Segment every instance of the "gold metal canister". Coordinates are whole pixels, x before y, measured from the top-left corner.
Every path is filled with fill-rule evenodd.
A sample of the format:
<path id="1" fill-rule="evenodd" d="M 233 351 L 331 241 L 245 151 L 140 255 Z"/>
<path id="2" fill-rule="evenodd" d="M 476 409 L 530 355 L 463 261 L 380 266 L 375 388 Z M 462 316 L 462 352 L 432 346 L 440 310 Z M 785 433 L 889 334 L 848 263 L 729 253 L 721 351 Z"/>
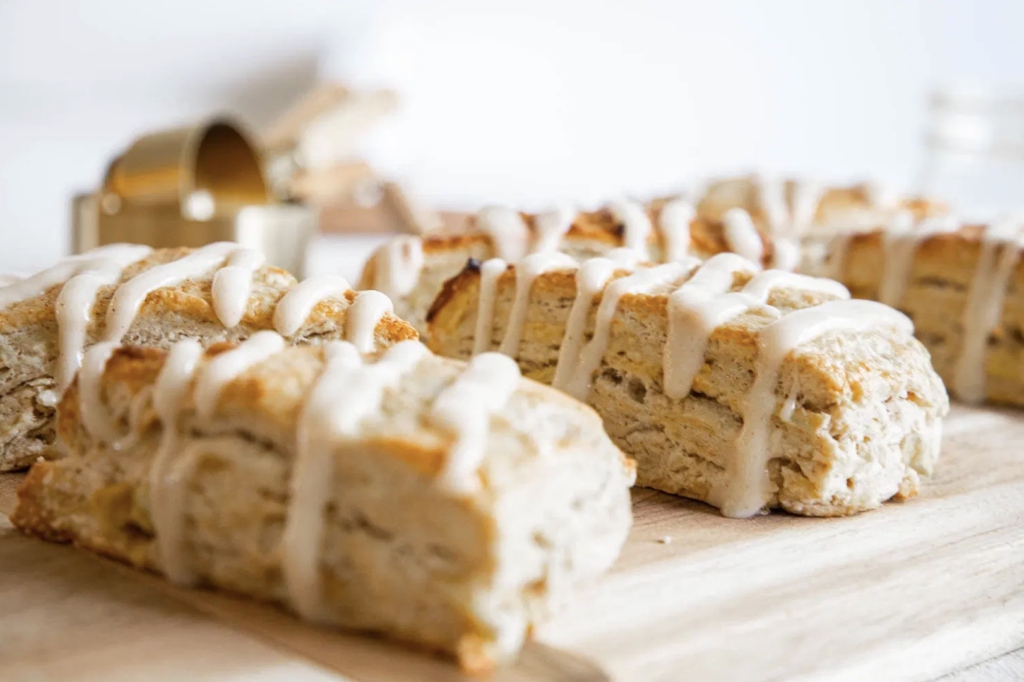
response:
<path id="1" fill-rule="evenodd" d="M 76 254 L 100 245 L 121 242 L 140 243 L 156 247 L 199 246 L 218 241 L 232 241 L 264 251 L 270 263 L 302 276 L 306 247 L 317 226 L 317 211 L 305 206 L 277 203 L 267 184 L 260 156 L 240 125 L 229 118 L 219 117 L 190 126 L 154 132 L 141 136 L 109 165 L 101 187 L 96 193 L 76 196 L 73 203 L 73 244 Z"/>

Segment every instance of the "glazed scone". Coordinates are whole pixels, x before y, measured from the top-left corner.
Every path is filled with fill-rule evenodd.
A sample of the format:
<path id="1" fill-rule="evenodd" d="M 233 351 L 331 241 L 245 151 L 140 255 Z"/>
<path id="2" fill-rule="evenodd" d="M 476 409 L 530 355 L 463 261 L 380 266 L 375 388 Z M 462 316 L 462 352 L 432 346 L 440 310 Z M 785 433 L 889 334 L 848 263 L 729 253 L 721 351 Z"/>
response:
<path id="1" fill-rule="evenodd" d="M 44 272 L 0 286 L 0 472 L 26 467 L 53 446 L 56 403 L 81 363 L 85 352 L 101 341 L 108 351 L 120 343 L 165 348 L 180 338 L 193 337 L 206 343 L 243 340 L 258 330 L 278 328 L 297 343 L 356 337 L 365 351 L 417 336 L 414 329 L 391 313 L 391 303 L 378 292 L 355 293 L 342 278 L 311 279 L 299 285 L 289 273 L 263 265 L 262 255 L 234 244 L 219 243 L 198 250 L 176 249 L 151 250 L 142 246 L 114 245 L 67 259 Z"/>
<path id="2" fill-rule="evenodd" d="M 603 259 L 592 259 L 578 270 L 561 262 L 543 267 L 529 259 L 517 268 L 470 267 L 448 282 L 430 312 L 430 348 L 442 355 L 463 358 L 495 348 L 517 359 L 524 375 L 565 390 L 595 407 L 615 443 L 638 462 L 638 484 L 708 502 L 730 516 L 748 516 L 775 507 L 810 516 L 844 515 L 870 509 L 893 497 L 907 498 L 917 492 L 920 474 L 929 474 L 939 453 L 940 421 L 949 408 L 945 390 L 906 317 L 878 303 L 848 300 L 849 293 L 839 283 L 778 271 L 763 271 L 733 254 L 720 254 L 702 264 L 691 262 L 636 269 L 632 274 Z"/>
<path id="3" fill-rule="evenodd" d="M 633 467 L 602 430 L 600 418 L 589 408 L 552 389 L 522 378 L 513 361 L 496 354 L 480 355 L 471 364 L 437 357 L 416 340 L 400 343 L 376 355 L 363 356 L 348 342 L 290 348 L 274 332 L 260 332 L 236 348 L 220 344 L 205 353 L 195 342 L 182 341 L 169 352 L 129 347 L 117 350 L 97 379 L 95 396 L 81 393 L 86 369 L 61 401 L 59 430 L 70 451 L 63 460 L 36 462 L 21 487 L 13 523 L 27 532 L 76 545 L 164 575 L 179 583 L 213 587 L 279 603 L 313 622 L 379 633 L 455 656 L 466 670 L 482 672 L 513 659 L 537 618 L 568 596 L 574 583 L 603 571 L 614 561 L 630 529 Z M 123 436 L 118 450 L 88 425 L 96 421 L 96 409 Z"/>
<path id="4" fill-rule="evenodd" d="M 771 267 L 819 275 L 827 237 L 837 232 L 874 230 L 901 208 L 911 208 L 920 218 L 945 212 L 945 207 L 933 202 L 902 198 L 871 182 L 842 188 L 809 181 L 786 180 L 750 175 L 708 181 L 687 197 L 658 197 L 645 205 L 632 201 L 616 201 L 597 211 L 578 211 L 564 208 L 540 214 L 527 214 L 501 207 L 488 207 L 469 220 L 465 233 L 398 237 L 379 249 L 364 266 L 359 288 L 381 290 L 395 300 L 396 312 L 425 335 L 427 310 L 446 280 L 458 273 L 469 259 L 499 258 L 514 264 L 529 254 L 563 252 L 582 262 L 591 257 L 608 256 L 629 265 L 639 262 L 676 262 L 688 256 L 704 258 L 729 251 Z"/>
<path id="5" fill-rule="evenodd" d="M 708 181 L 702 189 L 696 209 L 699 216 L 712 220 L 721 219 L 731 209 L 745 210 L 761 229 L 772 235 L 798 238 L 810 235 L 831 235 L 837 232 L 872 230 L 885 223 L 899 210 L 912 210 L 920 219 L 947 213 L 948 209 L 943 204 L 927 199 L 902 196 L 881 184 L 868 182 L 845 186 L 825 184 L 819 181 L 774 177 L 754 174 L 727 177 Z"/>
<path id="6" fill-rule="evenodd" d="M 901 210 L 909 210 L 919 219 L 947 214 L 947 206 L 935 201 L 921 198 L 903 197 L 881 184 L 869 182 L 846 186 L 828 185 L 818 181 L 775 177 L 753 174 L 727 177 L 709 181 L 703 186 L 697 206 L 698 216 L 712 220 L 720 219 L 730 211 L 738 209 L 746 212 L 762 232 L 773 235 L 776 241 L 798 251 L 799 272 L 812 275 L 825 275 L 823 264 L 828 239 L 839 233 L 856 233 L 875 230 L 887 223 Z"/>
<path id="7" fill-rule="evenodd" d="M 799 236 L 809 232 L 830 231 L 840 224 L 851 229 L 873 227 L 885 219 L 889 212 L 899 204 L 900 199 L 880 185 L 864 183 L 847 187 L 832 186 L 816 181 L 752 174 L 719 178 L 707 182 L 696 208 L 700 216 L 719 220 L 727 211 L 737 208 L 747 211 L 755 222 L 770 233 Z"/>
<path id="8" fill-rule="evenodd" d="M 791 250 L 779 251 L 769 235 L 759 231 L 746 215 L 736 214 L 725 220 L 696 219 L 693 206 L 680 199 L 658 199 L 645 206 L 631 201 L 614 202 L 599 211 L 585 212 L 564 209 L 538 214 L 525 214 L 501 207 L 486 208 L 471 220 L 466 234 L 398 237 L 379 249 L 365 264 L 359 286 L 385 292 L 395 303 L 396 313 L 413 324 L 422 335 L 426 331 L 426 313 L 445 281 L 459 273 L 469 259 L 500 258 L 512 264 L 533 253 L 564 253 L 581 262 L 596 256 L 607 256 L 628 265 L 638 262 L 672 262 L 691 255 L 705 257 L 731 250 L 760 262 L 796 267 L 796 254 Z"/>
<path id="9" fill-rule="evenodd" d="M 954 396 L 971 403 L 986 401 L 1024 406 L 1024 268 L 1020 256 L 1024 238 L 1024 224 L 1018 219 L 987 225 L 964 225 L 954 219 L 915 221 L 908 215 L 883 230 L 834 239 L 830 249 L 829 266 L 833 276 L 846 284 L 854 297 L 879 300 L 901 310 L 914 320 L 918 338 L 928 347 L 936 369 Z"/>

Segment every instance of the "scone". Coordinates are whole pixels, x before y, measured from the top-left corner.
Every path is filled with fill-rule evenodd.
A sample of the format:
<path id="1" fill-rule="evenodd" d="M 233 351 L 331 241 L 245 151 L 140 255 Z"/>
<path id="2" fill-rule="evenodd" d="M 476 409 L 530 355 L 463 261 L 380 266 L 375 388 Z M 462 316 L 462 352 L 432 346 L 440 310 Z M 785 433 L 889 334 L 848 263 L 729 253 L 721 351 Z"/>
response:
<path id="1" fill-rule="evenodd" d="M 740 209 L 747 213 L 762 232 L 772 235 L 776 242 L 789 245 L 798 250 L 799 272 L 821 276 L 827 241 L 835 234 L 872 231 L 891 220 L 899 210 L 910 210 L 920 219 L 946 214 L 948 210 L 943 204 L 922 198 L 903 197 L 880 183 L 867 182 L 846 186 L 828 185 L 818 181 L 751 174 L 721 178 L 706 182 L 701 189 L 696 208 L 698 216 L 711 220 L 720 219 L 730 211 Z"/>
<path id="2" fill-rule="evenodd" d="M 760 231 L 745 213 L 738 210 L 720 219 L 697 219 L 693 206 L 680 199 L 658 199 L 645 206 L 632 201 L 617 201 L 596 212 L 580 212 L 565 208 L 541 214 L 523 214 L 504 207 L 490 207 L 479 212 L 464 235 L 400 236 L 379 249 L 365 265 L 359 287 L 380 290 L 394 300 L 396 313 L 413 324 L 422 335 L 426 330 L 425 315 L 444 282 L 462 269 L 470 257 L 481 261 L 496 257 L 513 264 L 530 254 L 564 253 L 579 261 L 602 255 L 627 265 L 639 262 L 674 262 L 692 255 L 706 257 L 730 250 L 751 259 L 789 269 L 795 268 L 798 256 L 789 244 L 777 244 L 767 233 Z"/>
<path id="3" fill-rule="evenodd" d="M 631 525 L 629 488 L 634 478 L 633 466 L 606 436 L 594 411 L 554 390 L 522 378 L 514 362 L 497 354 L 481 354 L 468 364 L 435 356 L 417 341 L 406 341 L 365 357 L 348 341 L 290 348 L 277 333 L 263 331 L 235 348 L 224 343 L 205 352 L 194 340 L 179 341 L 169 351 L 126 347 L 115 351 L 92 389 L 79 379 L 66 393 L 60 406 L 60 435 L 69 448 L 65 459 L 36 462 L 21 487 L 12 523 L 28 532 L 77 545 L 188 584 L 214 587 L 278 603 L 316 623 L 380 633 L 456 656 L 464 668 L 478 673 L 514 658 L 535 619 L 567 596 L 575 582 L 605 570 L 617 556 Z M 124 437 L 117 447 L 90 424 L 109 421 Z"/>
<path id="4" fill-rule="evenodd" d="M 618 446 L 637 461 L 639 484 L 711 503 L 729 516 L 745 517 L 773 507 L 808 516 L 846 515 L 873 508 L 893 497 L 910 497 L 918 491 L 919 474 L 929 474 L 939 453 L 940 421 L 949 408 L 945 391 L 907 317 L 879 303 L 848 300 L 849 293 L 836 282 L 772 270 L 761 272 L 756 265 L 733 254 L 719 254 L 703 264 L 694 261 L 639 268 L 632 273 L 598 257 L 577 268 L 566 262 L 546 268 L 528 258 L 515 268 L 476 263 L 448 282 L 430 312 L 430 347 L 441 355 L 463 358 L 494 348 L 516 359 L 525 375 L 562 389 L 592 405 L 603 418 L 606 429 Z"/>
<path id="5" fill-rule="evenodd" d="M 963 225 L 955 219 L 934 219 L 918 222 L 910 215 L 902 215 L 881 231 L 840 237 L 832 242 L 828 265 L 833 276 L 846 284 L 854 297 L 880 300 L 903 311 L 914 320 L 918 338 L 928 347 L 936 369 L 953 395 L 967 402 L 991 401 L 1024 407 L 1024 266 L 1019 258 L 1024 240 L 1024 224 L 1019 219 L 988 225 Z"/>
<path id="6" fill-rule="evenodd" d="M 415 330 L 392 314 L 390 301 L 378 292 L 355 293 L 341 277 L 314 278 L 299 284 L 288 272 L 265 266 L 262 254 L 228 243 L 217 243 L 198 250 L 176 249 L 153 250 L 137 245 L 112 245 L 64 260 L 42 273 L 0 286 L 0 472 L 26 467 L 54 444 L 55 405 L 90 350 L 92 361 L 100 363 L 120 343 L 166 348 L 179 338 L 192 337 L 208 343 L 241 340 L 262 329 L 278 329 L 295 343 L 350 338 L 365 351 L 417 336 Z"/>
<path id="7" fill-rule="evenodd" d="M 747 211 L 755 222 L 774 234 L 800 235 L 821 230 L 827 231 L 840 223 L 854 230 L 859 226 L 874 227 L 902 202 L 900 197 L 882 185 L 868 182 L 849 186 L 831 186 L 818 181 L 750 174 L 716 178 L 705 183 L 696 207 L 699 214 L 708 218 L 719 218 L 731 209 L 738 208 Z"/>
<path id="8" fill-rule="evenodd" d="M 749 175 L 707 181 L 684 197 L 663 197 L 644 204 L 626 200 L 611 202 L 603 209 L 591 212 L 564 208 L 540 214 L 527 214 L 496 206 L 484 209 L 470 221 L 466 233 L 398 237 L 379 249 L 365 265 L 359 288 L 381 290 L 395 301 L 396 313 L 413 324 L 422 335 L 428 331 L 424 316 L 446 280 L 459 272 L 469 258 L 484 260 L 498 257 L 512 265 L 531 253 L 563 252 L 580 261 L 601 255 L 630 265 L 640 262 L 676 262 L 689 256 L 704 258 L 728 251 L 773 268 L 819 274 L 827 237 L 838 232 L 860 231 L 877 228 L 901 208 L 911 208 L 919 218 L 945 213 L 945 207 L 934 202 L 903 198 L 877 184 L 867 183 L 846 187 L 825 185 L 817 182 Z"/>

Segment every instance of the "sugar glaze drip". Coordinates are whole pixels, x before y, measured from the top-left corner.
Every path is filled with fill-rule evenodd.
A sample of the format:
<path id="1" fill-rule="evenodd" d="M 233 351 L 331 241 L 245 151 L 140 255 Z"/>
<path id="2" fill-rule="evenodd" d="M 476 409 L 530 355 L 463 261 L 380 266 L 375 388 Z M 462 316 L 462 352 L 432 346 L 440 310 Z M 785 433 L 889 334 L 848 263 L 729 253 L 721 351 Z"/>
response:
<path id="1" fill-rule="evenodd" d="M 533 254 L 527 257 L 516 266 L 516 293 L 504 339 L 498 351 L 513 358 L 518 355 L 518 351 L 526 318 L 530 293 L 534 282 L 541 274 L 558 269 L 575 269 L 577 265 L 576 261 L 566 254 L 556 252 Z"/>
<path id="2" fill-rule="evenodd" d="M 729 250 L 748 260 L 760 263 L 762 259 L 764 251 L 763 241 L 749 214 L 742 209 L 734 208 L 727 211 L 723 217 L 723 225 L 725 237 Z"/>
<path id="3" fill-rule="evenodd" d="M 473 358 L 464 372 L 437 397 L 431 410 L 431 418 L 433 422 L 450 430 L 456 437 L 440 477 L 442 484 L 456 492 L 471 493 L 478 489 L 479 481 L 476 474 L 485 455 L 491 417 L 506 406 L 521 381 L 520 369 L 510 357 L 499 353 L 484 353 Z"/>
<path id="4" fill-rule="evenodd" d="M 424 265 L 423 241 L 419 236 L 404 235 L 395 238 L 388 242 L 379 253 L 375 266 L 373 278 L 373 288 L 383 292 L 390 297 L 403 297 L 413 290 L 418 282 Z"/>
<path id="5" fill-rule="evenodd" d="M 1018 217 L 1010 217 L 988 227 L 982 238 L 978 261 L 968 295 L 962 326 L 964 335 L 962 349 L 955 365 L 953 388 L 958 398 L 969 403 L 983 402 L 987 394 L 987 375 L 986 360 L 987 342 L 992 331 L 998 327 L 1003 311 L 1006 293 L 1011 279 L 1020 260 L 1021 249 L 1024 244 L 1024 222 Z"/>
<path id="6" fill-rule="evenodd" d="M 305 400 L 298 428 L 297 450 L 290 481 L 289 508 L 281 541 L 283 575 L 290 602 L 295 611 L 304 618 L 318 623 L 329 623 L 332 615 L 323 608 L 323 574 L 320 564 L 327 509 L 334 496 L 335 460 L 339 443 L 357 437 L 361 424 L 380 411 L 386 391 L 394 389 L 401 381 L 430 352 L 417 341 L 407 341 L 394 345 L 375 363 L 367 363 L 354 344 L 343 342 L 332 342 L 324 347 L 325 365 L 317 382 Z"/>
<path id="7" fill-rule="evenodd" d="M 329 298 L 342 299 L 351 288 L 347 280 L 339 276 L 331 275 L 324 275 L 307 279 L 290 289 L 276 306 L 273 320 L 276 331 L 286 337 L 293 337 L 303 326 L 318 303 Z"/>
<path id="8" fill-rule="evenodd" d="M 690 240 L 690 225 L 696 216 L 696 209 L 692 203 L 679 199 L 675 199 L 663 206 L 659 216 L 659 224 L 664 246 L 663 261 L 668 262 L 678 262 L 686 258 L 689 252 Z"/>
<path id="9" fill-rule="evenodd" d="M 731 484 L 727 489 L 714 491 L 712 502 L 722 510 L 723 515 L 731 517 L 748 517 L 757 514 L 768 502 L 770 495 L 767 469 L 771 457 L 770 438 L 772 419 L 778 408 L 776 390 L 783 361 L 796 349 L 830 332 L 839 331 L 856 332 L 884 325 L 892 327 L 908 335 L 913 333 L 913 325 L 905 315 L 881 303 L 861 300 L 840 300 L 794 311 L 763 328 L 758 334 L 760 346 L 756 363 L 754 384 L 746 395 L 742 408 L 743 426 L 727 465 Z"/>

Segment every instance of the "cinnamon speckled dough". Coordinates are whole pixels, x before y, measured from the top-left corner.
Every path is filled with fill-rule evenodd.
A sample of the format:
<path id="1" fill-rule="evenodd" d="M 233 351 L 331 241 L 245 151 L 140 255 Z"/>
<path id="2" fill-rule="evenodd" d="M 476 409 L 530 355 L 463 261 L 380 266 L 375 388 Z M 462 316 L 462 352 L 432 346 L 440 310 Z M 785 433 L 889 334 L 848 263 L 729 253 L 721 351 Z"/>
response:
<path id="1" fill-rule="evenodd" d="M 38 457 L 47 454 L 54 441 L 55 408 L 40 401 L 40 394 L 55 389 L 54 371 L 58 353 L 58 331 L 54 304 L 63 286 L 59 284 L 41 295 L 0 310 L 0 472 L 26 467 Z M 206 345 L 218 341 L 240 341 L 259 330 L 273 328 L 273 314 L 276 304 L 297 281 L 290 273 L 271 267 L 262 267 L 254 275 L 251 295 L 243 321 L 233 329 L 224 329 L 212 307 L 211 286 L 215 268 L 203 275 L 174 286 L 157 289 L 148 295 L 124 340 L 125 344 L 166 348 L 179 338 L 194 337 Z M 356 294 L 350 291 L 344 299 L 327 299 L 317 305 L 306 323 L 293 338 L 297 342 L 311 342 L 342 338 L 346 311 Z M 415 329 L 389 313 L 378 326 L 375 336 L 379 346 L 417 337 Z M 155 251 L 146 258 L 125 268 L 121 283 L 154 266 L 179 259 L 190 253 L 191 249 L 165 249 Z M 103 332 L 106 312 L 117 286 L 101 287 L 94 309 L 86 346 L 98 341 Z"/>
<path id="2" fill-rule="evenodd" d="M 566 597 L 573 583 L 606 569 L 618 555 L 631 523 L 629 488 L 634 479 L 633 466 L 609 440 L 593 410 L 537 382 L 522 379 L 505 409 L 489 419 L 478 493 L 455 494 L 439 484 L 438 474 L 450 455 L 454 434 L 434 426 L 427 416 L 432 400 L 466 368 L 464 363 L 427 354 L 396 386 L 386 390 L 380 410 L 363 421 L 355 438 L 335 440 L 334 475 L 320 563 L 325 587 L 323 601 L 336 625 L 381 633 L 457 656 L 464 668 L 480 672 L 514 657 L 535 618 Z M 289 480 L 296 455 L 296 424 L 306 396 L 324 366 L 322 347 L 290 347 L 244 372 L 224 387 L 211 418 L 198 418 L 188 397 L 179 423 L 180 447 L 199 445 L 202 455 L 185 489 L 185 555 L 203 584 L 287 605 L 282 569 L 281 533 L 289 508 Z M 145 569 L 161 571 L 164 564 L 155 540 L 147 477 L 162 430 L 151 406 L 142 412 L 140 438 L 119 452 L 92 438 L 82 426 L 75 383 L 61 403 L 59 430 L 70 451 L 65 459 L 35 464 L 20 490 L 13 522 L 24 530 L 52 540 L 67 541 Z M 125 430 L 132 401 L 152 386 L 167 354 L 159 350 L 128 348 L 116 350 L 101 380 L 102 401 Z"/>
<path id="3" fill-rule="evenodd" d="M 832 332 L 798 348 L 783 362 L 775 392 L 776 403 L 771 424 L 770 491 L 768 506 L 810 516 L 839 516 L 870 509 L 893 497 L 906 498 L 918 492 L 919 475 L 930 473 L 939 453 L 939 421 L 949 408 L 944 385 L 931 367 L 927 350 L 914 338 L 886 327 L 864 332 Z M 662 386 L 669 286 L 646 294 L 625 294 L 612 323 L 608 348 L 595 374 L 589 402 L 603 418 L 610 437 L 638 463 L 638 484 L 708 502 L 711 491 L 728 485 L 725 466 L 742 426 L 742 404 L 754 380 L 758 330 L 775 319 L 756 308 L 715 330 L 690 395 L 678 401 L 665 396 Z M 534 281 L 517 360 L 525 375 L 546 383 L 551 382 L 576 289 L 575 272 L 569 270 L 544 273 Z M 480 277 L 468 268 L 447 284 L 430 312 L 430 347 L 441 355 L 468 358 L 473 344 Z M 496 348 L 504 334 L 515 289 L 515 271 L 506 272 L 498 281 L 491 348 Z M 821 303 L 823 295 L 777 288 L 767 302 L 784 312 Z M 599 294 L 591 307 L 586 328 L 587 339 L 593 334 Z M 795 402 L 791 417 L 782 418 L 782 408 L 790 395 Z M 733 290 L 740 289 L 748 277 L 737 274 Z"/>
<path id="4" fill-rule="evenodd" d="M 468 233 L 457 235 L 433 235 L 422 238 L 424 263 L 415 286 L 405 294 L 384 291 L 394 300 L 396 314 L 412 323 L 422 335 L 427 331 L 426 314 L 445 281 L 459 273 L 470 258 L 482 261 L 497 256 L 491 237 L 477 230 L 473 219 Z M 604 254 L 623 245 L 624 226 L 606 209 L 598 212 L 579 212 L 561 243 L 560 250 L 581 261 Z M 704 258 L 729 250 L 721 220 L 700 220 L 692 221 L 690 228 L 690 249 L 692 254 Z M 668 200 L 654 200 L 647 209 L 654 226 L 647 241 L 652 262 L 661 261 L 664 248 L 658 227 L 659 213 Z M 360 289 L 385 288 L 375 279 L 386 247 L 382 247 L 365 264 L 359 284 Z M 764 248 L 764 262 L 769 262 L 774 253 L 774 245 L 767 233 L 762 233 Z M 534 230 L 536 215 L 522 214 L 529 229 Z"/>
<path id="5" fill-rule="evenodd" d="M 957 362 L 964 350 L 965 323 L 969 294 L 982 252 L 983 225 L 968 225 L 955 233 L 933 235 L 922 240 L 912 257 L 906 289 L 897 307 L 914 320 L 916 335 L 930 351 L 935 368 L 951 390 L 955 392 L 955 375 Z M 987 336 L 983 368 L 985 375 L 985 398 L 992 402 L 1024 406 L 1024 263 L 1018 259 L 1007 284 L 1004 301 L 997 314 L 998 324 Z M 885 247 L 882 231 L 855 236 L 848 242 L 836 277 L 849 287 L 852 296 L 876 300 L 886 264 Z M 1008 249 L 1021 250 L 1011 241 L 994 246 L 994 262 Z"/>

